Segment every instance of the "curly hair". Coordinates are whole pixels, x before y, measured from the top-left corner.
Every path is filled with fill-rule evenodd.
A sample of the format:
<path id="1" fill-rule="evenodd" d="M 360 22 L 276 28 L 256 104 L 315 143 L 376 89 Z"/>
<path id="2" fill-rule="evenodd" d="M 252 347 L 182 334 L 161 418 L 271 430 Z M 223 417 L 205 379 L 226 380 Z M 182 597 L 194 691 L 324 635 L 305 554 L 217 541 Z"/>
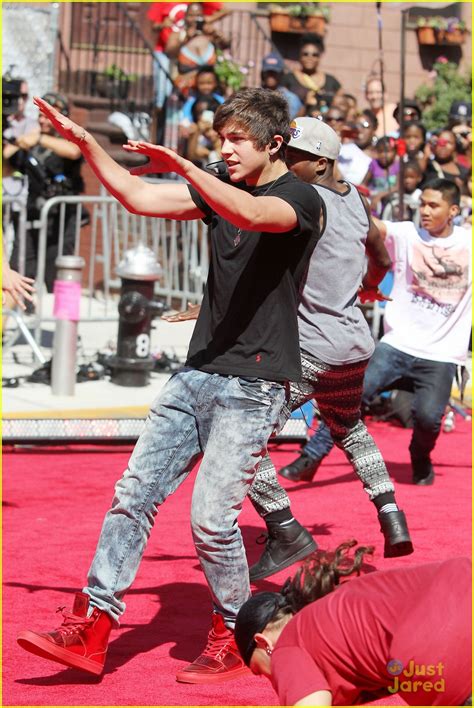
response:
<path id="1" fill-rule="evenodd" d="M 359 546 L 351 559 L 348 552 L 357 545 L 357 540 L 350 540 L 341 544 L 332 552 L 318 550 L 308 558 L 293 578 L 286 581 L 279 593 L 265 592 L 255 595 L 244 604 L 237 615 L 235 630 L 235 639 L 242 657 L 248 666 L 256 645 L 254 637 L 256 633 L 262 632 L 268 625 L 277 626 L 285 623 L 289 615 L 294 615 L 305 606 L 334 591 L 340 583 L 340 579 L 355 574 L 360 575 L 360 571 L 365 555 L 372 555 L 374 546 Z"/>
<path id="2" fill-rule="evenodd" d="M 353 559 L 349 556 L 349 552 L 358 542 L 353 539 L 340 544 L 333 552 L 316 550 L 303 564 L 292 579 L 287 579 L 280 592 L 295 613 L 308 604 L 323 597 L 333 591 L 339 584 L 341 578 L 355 574 L 359 575 L 364 556 L 374 553 L 374 546 L 359 546 L 355 551 Z"/>

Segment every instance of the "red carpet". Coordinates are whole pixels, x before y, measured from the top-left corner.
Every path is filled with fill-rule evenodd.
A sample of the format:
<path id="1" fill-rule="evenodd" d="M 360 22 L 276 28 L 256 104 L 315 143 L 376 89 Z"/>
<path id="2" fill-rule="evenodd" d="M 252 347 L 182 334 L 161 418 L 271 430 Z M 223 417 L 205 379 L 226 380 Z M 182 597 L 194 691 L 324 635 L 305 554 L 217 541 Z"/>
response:
<path id="1" fill-rule="evenodd" d="M 193 476 L 163 506 L 133 589 L 127 597 L 128 608 L 119 631 L 113 633 L 104 676 L 96 679 L 33 656 L 20 649 L 14 640 L 20 629 L 50 630 L 60 624 L 61 617 L 54 612 L 59 605 L 72 607 L 72 593 L 81 588 L 92 556 L 103 516 L 112 496 L 113 485 L 126 463 L 130 450 L 110 448 L 92 449 L 59 449 L 5 451 L 3 480 L 4 582 L 3 611 L 3 705 L 118 705 L 277 705 L 276 697 L 268 681 L 253 676 L 216 686 L 193 686 L 176 683 L 175 671 L 194 659 L 203 647 L 210 622 L 210 603 L 206 586 L 196 560 L 189 528 L 189 508 Z M 471 555 L 471 451 L 470 424 L 458 419 L 455 431 L 441 436 L 433 457 L 437 474 L 435 486 L 426 488 L 411 485 L 407 446 L 412 432 L 380 423 L 369 426 L 382 450 L 397 487 L 397 497 L 408 518 L 416 552 L 408 558 L 386 561 L 382 556 L 382 540 L 374 510 L 338 449 L 322 465 L 314 484 L 285 484 L 291 493 L 293 512 L 311 531 L 321 546 L 333 547 L 350 536 L 376 546 L 375 567 L 382 568 L 423 562 L 455 555 Z M 254 542 L 263 528 L 250 504 L 246 503 L 240 519 L 251 562 L 255 561 L 263 548 Z M 293 444 L 273 447 L 273 458 L 279 468 L 295 457 Z M 258 589 L 277 589 L 289 573 L 284 570 L 280 575 L 258 584 Z M 378 700 L 379 705 L 400 705 L 400 698 Z"/>

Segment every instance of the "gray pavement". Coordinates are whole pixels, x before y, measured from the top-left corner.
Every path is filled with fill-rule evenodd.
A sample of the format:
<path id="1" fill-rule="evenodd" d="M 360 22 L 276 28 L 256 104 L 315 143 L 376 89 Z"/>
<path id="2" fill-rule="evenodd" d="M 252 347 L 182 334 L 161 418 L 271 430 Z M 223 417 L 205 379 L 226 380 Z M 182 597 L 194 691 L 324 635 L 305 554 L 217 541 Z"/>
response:
<path id="1" fill-rule="evenodd" d="M 26 382 L 25 378 L 41 365 L 34 357 L 31 348 L 25 343 L 18 342 L 10 347 L 6 346 L 3 351 L 3 378 L 19 378 L 18 388 L 2 388 L 2 410 L 4 419 L 25 417 L 38 418 L 81 416 L 88 417 L 121 417 L 125 415 L 144 416 L 150 404 L 168 378 L 170 374 L 152 373 L 149 385 L 142 387 L 124 387 L 111 383 L 109 377 L 101 380 L 76 383 L 74 396 L 54 396 L 48 384 Z M 94 361 L 98 352 L 112 352 L 116 346 L 118 322 L 104 321 L 93 322 L 82 320 L 78 326 L 77 364 Z M 184 361 L 195 322 L 169 323 L 157 318 L 153 324 L 151 336 L 151 352 L 155 354 L 163 352 L 169 356 L 175 356 Z M 115 305 L 108 303 L 108 313 L 102 301 L 83 298 L 81 304 L 81 316 L 103 317 L 114 312 Z M 41 339 L 41 349 L 47 360 L 51 359 L 55 322 L 47 322 L 42 326 Z M 45 316 L 51 316 L 53 297 L 49 294 L 45 299 Z M 14 333 L 14 322 L 6 325 L 5 334 L 8 341 Z M 32 319 L 26 315 L 25 322 L 31 324 Z"/>

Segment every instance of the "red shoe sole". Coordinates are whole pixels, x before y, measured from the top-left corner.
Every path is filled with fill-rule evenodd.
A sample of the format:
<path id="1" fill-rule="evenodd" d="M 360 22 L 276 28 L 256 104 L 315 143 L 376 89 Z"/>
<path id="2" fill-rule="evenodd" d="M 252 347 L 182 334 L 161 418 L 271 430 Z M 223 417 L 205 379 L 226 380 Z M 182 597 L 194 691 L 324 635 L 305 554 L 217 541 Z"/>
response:
<path id="1" fill-rule="evenodd" d="M 242 676 L 246 676 L 252 673 L 248 667 L 243 667 L 237 670 L 224 673 L 211 674 L 186 672 L 184 671 L 178 673 L 175 679 L 179 682 L 193 684 L 203 684 L 220 683 L 236 679 Z"/>
<path id="2" fill-rule="evenodd" d="M 76 655 L 66 649 L 57 646 L 47 639 L 31 631 L 27 630 L 20 633 L 17 638 L 18 644 L 27 651 L 36 655 L 62 664 L 72 668 L 76 668 L 99 676 L 103 671 L 103 666 L 90 659 Z"/>

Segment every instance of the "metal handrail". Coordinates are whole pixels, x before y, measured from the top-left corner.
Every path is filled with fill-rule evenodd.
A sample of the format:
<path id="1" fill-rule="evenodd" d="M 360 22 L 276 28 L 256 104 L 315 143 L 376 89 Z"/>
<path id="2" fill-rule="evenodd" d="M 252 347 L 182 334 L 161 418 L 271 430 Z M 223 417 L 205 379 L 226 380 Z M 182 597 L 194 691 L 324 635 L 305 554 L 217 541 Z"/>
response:
<path id="1" fill-rule="evenodd" d="M 37 230 L 38 256 L 35 282 L 36 294 L 36 306 L 32 324 L 36 342 L 40 342 L 42 323 L 54 321 L 54 317 L 46 316 L 44 303 L 46 263 L 52 209 L 57 217 L 58 256 L 63 253 L 65 227 L 70 218 L 75 219 L 74 244 L 74 255 L 84 254 L 84 249 L 81 245 L 81 223 L 84 211 L 89 207 L 90 215 L 90 248 L 86 258 L 88 265 L 86 284 L 89 300 L 87 311 L 80 318 L 85 321 L 115 321 L 118 317 L 116 304 L 111 292 L 120 287 L 120 280 L 114 277 L 114 269 L 123 257 L 125 251 L 141 241 L 152 248 L 158 261 L 162 264 L 163 278 L 155 284 L 155 294 L 166 299 L 168 306 L 179 298 L 181 307 L 185 307 L 188 301 L 200 301 L 209 266 L 207 229 L 200 220 L 178 221 L 154 217 L 145 217 L 129 213 L 115 198 L 104 192 L 100 195 L 57 196 L 46 201 L 41 210 L 38 219 L 26 223 L 27 227 Z M 102 296 L 103 312 L 97 317 L 93 304 L 97 267 L 101 266 Z M 162 183 L 166 180 L 153 180 L 148 177 L 147 182 Z M 26 241 L 26 232 L 21 238 Z M 73 210 L 69 215 L 65 209 Z"/>

